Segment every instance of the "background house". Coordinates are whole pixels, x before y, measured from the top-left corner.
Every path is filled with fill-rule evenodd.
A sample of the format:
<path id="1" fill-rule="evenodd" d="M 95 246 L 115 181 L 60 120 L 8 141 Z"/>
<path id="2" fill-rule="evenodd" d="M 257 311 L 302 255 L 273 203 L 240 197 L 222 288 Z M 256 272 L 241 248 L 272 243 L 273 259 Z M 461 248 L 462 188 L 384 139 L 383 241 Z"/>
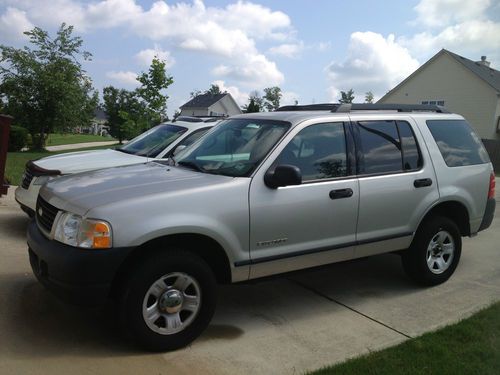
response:
<path id="1" fill-rule="evenodd" d="M 491 68 L 489 63 L 483 55 L 479 61 L 473 61 L 443 49 L 434 56 L 398 85 L 381 98 L 377 103 L 426 104 L 433 104 L 442 105 L 452 112 L 462 114 L 474 128 L 483 141 L 498 171 L 500 167 L 500 71 Z"/>
<path id="2" fill-rule="evenodd" d="M 185 116 L 204 117 L 211 116 L 230 116 L 242 113 L 241 109 L 231 95 L 228 93 L 214 94 L 206 93 L 198 95 L 180 107 L 181 110 L 180 115 Z"/>

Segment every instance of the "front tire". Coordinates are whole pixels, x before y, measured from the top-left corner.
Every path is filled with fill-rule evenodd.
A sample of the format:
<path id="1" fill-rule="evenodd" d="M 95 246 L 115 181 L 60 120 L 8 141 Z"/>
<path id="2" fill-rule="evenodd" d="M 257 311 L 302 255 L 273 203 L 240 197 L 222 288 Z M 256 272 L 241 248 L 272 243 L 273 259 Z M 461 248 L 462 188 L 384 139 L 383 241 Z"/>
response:
<path id="1" fill-rule="evenodd" d="M 122 320 L 125 328 L 138 343 L 145 348 L 152 351 L 170 351 L 186 346 L 199 336 L 209 324 L 215 311 L 217 291 L 217 286 L 215 278 L 211 269 L 202 259 L 187 251 L 177 250 L 153 256 L 144 261 L 130 276 L 122 292 L 121 302 Z"/>
<path id="2" fill-rule="evenodd" d="M 454 272 L 459 262 L 461 254 L 461 235 L 456 223 L 445 217 L 435 216 L 424 221 L 418 230 L 410 247 L 402 255 L 402 261 L 403 267 L 408 276 L 418 283 L 424 285 L 431 286 L 440 284 L 449 279 Z"/>

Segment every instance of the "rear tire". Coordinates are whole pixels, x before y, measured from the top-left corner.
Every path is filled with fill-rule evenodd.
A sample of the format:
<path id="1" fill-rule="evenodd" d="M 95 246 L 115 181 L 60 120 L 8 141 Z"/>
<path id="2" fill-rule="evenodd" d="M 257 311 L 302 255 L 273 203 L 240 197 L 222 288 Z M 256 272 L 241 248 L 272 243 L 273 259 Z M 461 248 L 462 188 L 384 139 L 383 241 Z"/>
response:
<path id="1" fill-rule="evenodd" d="M 423 222 L 418 230 L 410 247 L 402 253 L 402 259 L 403 268 L 409 277 L 421 285 L 431 286 L 440 284 L 449 279 L 454 272 L 459 262 L 461 254 L 461 235 L 456 223 L 446 217 L 434 216 Z"/>
<path id="2" fill-rule="evenodd" d="M 139 345 L 150 351 L 169 351 L 184 347 L 190 343 L 202 333 L 212 319 L 216 307 L 217 286 L 215 278 L 211 269 L 202 259 L 189 252 L 181 250 L 174 250 L 154 255 L 143 262 L 136 270 L 129 274 L 128 280 L 125 284 L 120 299 L 120 307 L 122 314 L 122 321 L 125 329 Z"/>

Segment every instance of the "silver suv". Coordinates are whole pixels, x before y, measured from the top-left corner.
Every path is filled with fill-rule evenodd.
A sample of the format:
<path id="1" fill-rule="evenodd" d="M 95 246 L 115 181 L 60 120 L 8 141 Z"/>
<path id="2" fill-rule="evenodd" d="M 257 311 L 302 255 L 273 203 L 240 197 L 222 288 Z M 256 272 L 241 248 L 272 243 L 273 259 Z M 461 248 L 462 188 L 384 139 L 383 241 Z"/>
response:
<path id="1" fill-rule="evenodd" d="M 495 208 L 493 168 L 480 140 L 462 117 L 435 106 L 371 105 L 343 105 L 295 106 L 277 112 L 239 115 L 222 122 L 193 145 L 168 162 L 156 161 L 139 165 L 93 171 L 52 180 L 41 189 L 36 209 L 36 221 L 31 223 L 28 232 L 29 257 L 34 273 L 41 282 L 60 296 L 81 304 L 97 304 L 112 296 L 119 303 L 125 327 L 140 344 L 152 350 L 172 350 L 186 345 L 196 338 L 210 322 L 215 309 L 217 283 L 233 283 L 325 264 L 390 252 L 401 253 L 403 266 L 409 276 L 420 284 L 435 285 L 446 281 L 456 269 L 461 253 L 461 236 L 473 236 L 491 224 Z"/>

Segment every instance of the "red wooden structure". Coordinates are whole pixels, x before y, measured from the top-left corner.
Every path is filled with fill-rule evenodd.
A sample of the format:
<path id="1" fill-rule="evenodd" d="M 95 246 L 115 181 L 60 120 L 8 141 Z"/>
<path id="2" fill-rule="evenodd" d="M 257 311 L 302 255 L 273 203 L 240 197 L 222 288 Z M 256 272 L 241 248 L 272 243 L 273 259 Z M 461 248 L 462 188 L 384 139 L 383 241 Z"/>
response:
<path id="1" fill-rule="evenodd" d="M 10 125 L 12 120 L 12 116 L 0 115 L 0 196 L 7 193 L 9 186 L 5 181 L 5 172 L 8 144 L 10 129 Z"/>

